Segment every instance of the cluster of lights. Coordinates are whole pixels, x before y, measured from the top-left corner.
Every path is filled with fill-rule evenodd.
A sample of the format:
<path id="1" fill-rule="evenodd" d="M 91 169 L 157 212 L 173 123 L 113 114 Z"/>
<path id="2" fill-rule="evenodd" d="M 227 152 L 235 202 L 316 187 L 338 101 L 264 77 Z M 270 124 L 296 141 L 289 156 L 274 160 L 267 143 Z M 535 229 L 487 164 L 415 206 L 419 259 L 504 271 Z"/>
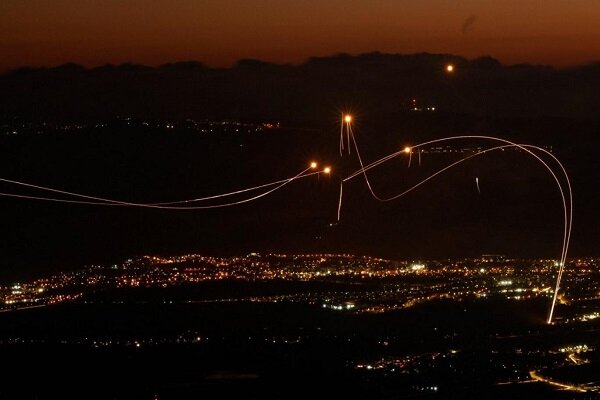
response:
<path id="1" fill-rule="evenodd" d="M 330 174 L 332 170 L 332 168 L 328 166 L 327 166 L 321 171 L 326 174 Z M 310 168 L 314 170 L 316 170 L 318 167 L 318 163 L 313 161 L 313 162 L 310 163 Z"/>

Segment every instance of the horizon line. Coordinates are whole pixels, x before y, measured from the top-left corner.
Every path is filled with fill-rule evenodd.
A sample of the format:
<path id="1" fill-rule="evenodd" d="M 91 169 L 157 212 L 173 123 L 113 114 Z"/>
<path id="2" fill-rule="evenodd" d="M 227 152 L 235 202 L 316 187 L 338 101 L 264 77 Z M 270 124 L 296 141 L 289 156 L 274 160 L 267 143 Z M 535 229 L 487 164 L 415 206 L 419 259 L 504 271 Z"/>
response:
<path id="1" fill-rule="evenodd" d="M 122 67 L 127 66 L 142 67 L 150 69 L 158 69 L 175 65 L 194 65 L 211 70 L 226 70 L 235 69 L 245 62 L 249 62 L 280 67 L 301 67 L 317 60 L 343 58 L 356 59 L 369 56 L 405 57 L 418 56 L 445 57 L 446 61 L 471 63 L 480 60 L 488 59 L 497 62 L 500 67 L 507 68 L 520 67 L 547 68 L 557 71 L 565 71 L 600 65 L 600 59 L 566 66 L 559 66 L 550 64 L 527 62 L 508 64 L 503 62 L 491 55 L 482 55 L 472 58 L 450 53 L 436 53 L 427 51 L 408 53 L 393 53 L 374 50 L 373 51 L 357 53 L 338 52 L 322 56 L 317 55 L 306 58 L 299 62 L 279 62 L 256 58 L 242 57 L 227 66 L 213 66 L 199 59 L 184 59 L 168 61 L 156 64 L 149 64 L 133 61 L 126 61 L 115 63 L 109 62 L 97 64 L 91 64 L 69 61 L 52 65 L 22 65 L 0 69 L 0 75 L 5 75 L 24 70 L 50 70 L 69 66 L 78 67 L 87 71 L 109 67 Z"/>

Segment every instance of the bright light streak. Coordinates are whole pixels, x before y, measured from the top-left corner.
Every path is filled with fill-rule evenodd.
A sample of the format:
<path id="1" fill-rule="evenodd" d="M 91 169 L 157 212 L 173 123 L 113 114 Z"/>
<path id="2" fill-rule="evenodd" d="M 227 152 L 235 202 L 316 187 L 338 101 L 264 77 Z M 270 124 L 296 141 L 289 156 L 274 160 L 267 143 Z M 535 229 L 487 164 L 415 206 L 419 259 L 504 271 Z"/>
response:
<path id="1" fill-rule="evenodd" d="M 515 147 L 521 149 L 539 161 L 548 171 L 554 179 L 558 187 L 562 200 L 564 215 L 564 232 L 560 266 L 556 281 L 556 285 L 547 323 L 551 323 L 556 302 L 565 265 L 571 235 L 573 214 L 573 198 L 572 189 L 569 177 L 562 163 L 551 153 L 545 149 L 533 145 L 519 144 L 515 143 L 499 138 L 489 136 L 471 135 L 464 135 L 433 140 L 413 146 L 414 149 L 427 145 L 435 143 L 453 140 L 468 139 L 482 139 L 495 141 L 505 143 L 505 145 L 481 151 L 460 160 L 444 168 L 420 182 L 411 188 L 395 196 L 384 199 L 379 197 L 373 190 L 367 176 L 366 171 L 379 165 L 399 155 L 400 152 L 393 153 L 366 166 L 363 165 L 355 138 L 352 138 L 356 149 L 358 158 L 362 168 L 343 180 L 344 182 L 362 174 L 369 189 L 372 195 L 376 200 L 384 202 L 396 199 L 406 194 L 441 173 L 454 166 L 475 156 L 481 155 L 493 150 Z M 556 175 L 552 167 L 530 149 L 536 150 L 552 158 L 560 168 L 567 185 L 569 205 L 566 200 L 563 184 Z"/>
<path id="2" fill-rule="evenodd" d="M 203 198 L 169 203 L 171 204 L 211 199 L 227 196 L 266 187 L 275 186 L 275 187 L 264 192 L 245 199 L 231 202 L 204 206 L 168 206 L 157 203 L 138 203 L 126 202 L 81 194 L 15 181 L 0 178 L 0 181 L 51 192 L 71 196 L 92 200 L 88 201 L 33 196 L 10 193 L 0 193 L 0 196 L 33 200 L 37 200 L 61 203 L 78 204 L 108 206 L 122 206 L 174 210 L 193 210 L 219 208 L 232 206 L 249 202 L 263 197 L 279 189 L 295 180 L 313 175 L 319 174 L 319 171 L 308 173 L 309 167 L 293 177 L 263 185 L 230 193 Z"/>
<path id="3" fill-rule="evenodd" d="M 339 151 L 341 157 L 347 145 L 348 154 L 350 154 L 350 138 L 352 130 L 352 123 L 353 119 L 352 115 L 342 113 L 340 132 L 340 138 Z"/>

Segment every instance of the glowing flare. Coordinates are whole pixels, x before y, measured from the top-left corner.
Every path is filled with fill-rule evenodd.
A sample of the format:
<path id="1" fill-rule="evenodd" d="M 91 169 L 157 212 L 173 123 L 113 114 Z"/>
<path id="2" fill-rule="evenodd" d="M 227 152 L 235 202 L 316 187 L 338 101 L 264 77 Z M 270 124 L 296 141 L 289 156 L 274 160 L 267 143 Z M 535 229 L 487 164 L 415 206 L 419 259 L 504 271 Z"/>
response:
<path id="1" fill-rule="evenodd" d="M 313 162 L 310 163 L 310 168 L 312 169 L 316 169 L 318 165 L 317 163 L 313 161 Z"/>
<path id="2" fill-rule="evenodd" d="M 445 66 L 447 67 L 445 68 L 448 73 L 452 73 L 453 72 L 455 67 L 454 66 L 453 64 L 449 64 Z"/>
<path id="3" fill-rule="evenodd" d="M 403 149 L 404 153 L 409 154 L 410 154 L 412 150 L 411 149 L 409 146 L 407 146 Z"/>
<path id="4" fill-rule="evenodd" d="M 330 174 L 331 172 L 331 167 L 325 167 L 323 170 L 324 173 L 326 174 Z"/>
<path id="5" fill-rule="evenodd" d="M 348 123 L 352 122 L 352 116 L 348 114 L 344 116 L 344 120 L 347 124 Z"/>

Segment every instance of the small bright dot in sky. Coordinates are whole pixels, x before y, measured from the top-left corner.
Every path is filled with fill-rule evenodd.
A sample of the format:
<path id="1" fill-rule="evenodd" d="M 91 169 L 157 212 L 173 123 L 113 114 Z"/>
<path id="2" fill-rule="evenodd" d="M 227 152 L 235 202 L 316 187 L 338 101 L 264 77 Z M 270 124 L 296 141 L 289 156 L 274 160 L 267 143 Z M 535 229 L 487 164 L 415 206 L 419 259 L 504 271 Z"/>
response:
<path id="1" fill-rule="evenodd" d="M 446 67 L 446 71 L 449 72 L 453 72 L 454 70 L 454 65 L 450 64 L 449 63 Z"/>

